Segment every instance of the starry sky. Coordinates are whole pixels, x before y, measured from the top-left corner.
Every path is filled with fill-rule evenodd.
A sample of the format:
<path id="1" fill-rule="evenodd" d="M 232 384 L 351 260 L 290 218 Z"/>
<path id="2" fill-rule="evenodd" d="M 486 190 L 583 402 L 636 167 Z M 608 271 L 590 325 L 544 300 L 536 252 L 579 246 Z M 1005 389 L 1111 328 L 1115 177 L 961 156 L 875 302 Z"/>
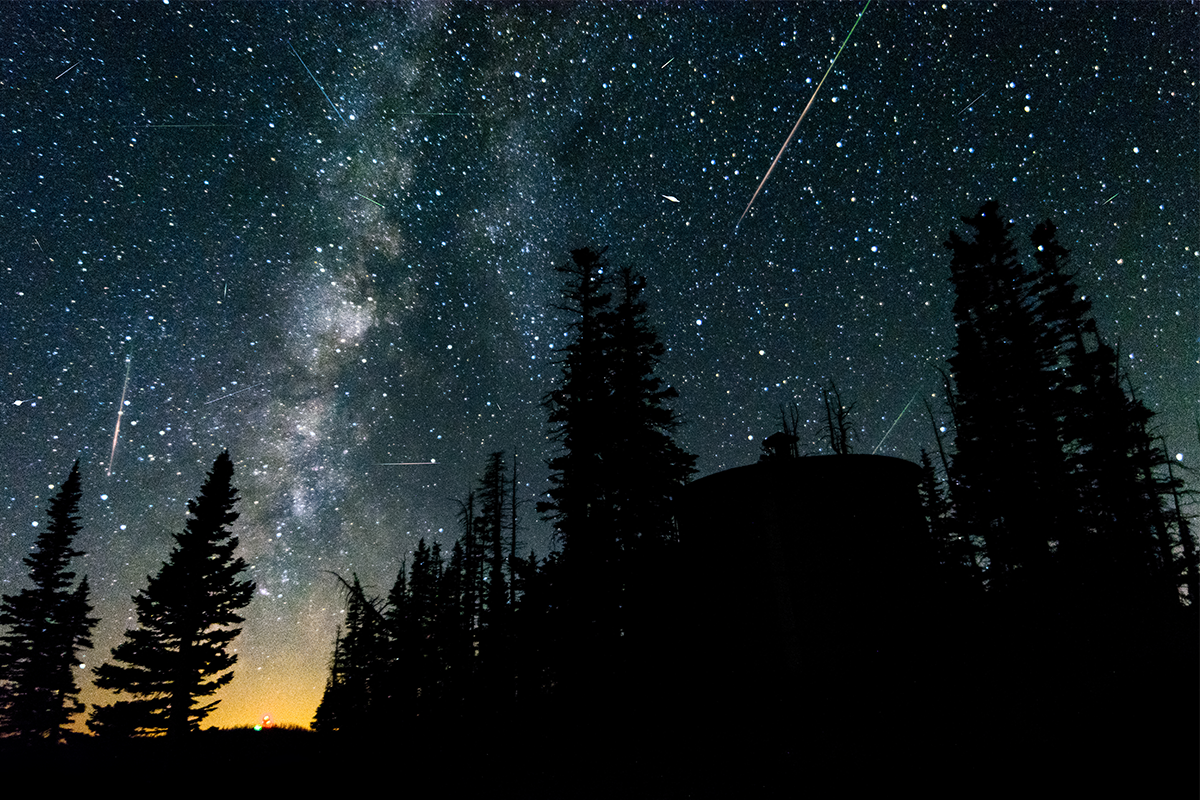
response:
<path id="1" fill-rule="evenodd" d="M 77 457 L 82 463 L 82 561 L 101 620 L 82 680 L 87 702 L 109 701 L 86 678 L 133 622 L 132 596 L 160 566 L 216 455 L 229 448 L 241 497 L 235 530 L 259 588 L 238 643 L 237 676 L 210 724 L 309 723 L 321 693 L 343 603 L 332 570 L 384 595 L 420 537 L 451 544 L 457 506 L 496 449 L 519 457 L 525 546 L 547 553 L 551 534 L 531 505 L 547 487 L 546 395 L 565 330 L 555 269 L 578 246 L 608 247 L 609 263 L 641 270 L 665 353 L 660 374 L 680 392 L 678 442 L 697 455 L 700 476 L 754 461 L 786 402 L 801 408 L 801 450 L 822 451 L 821 389 L 831 378 L 854 404 L 855 450 L 914 459 L 934 441 L 922 396 L 946 423 L 939 372 L 954 347 L 946 236 L 988 199 L 999 199 L 1023 253 L 1034 224 L 1050 216 L 1099 323 L 1183 466 L 1200 453 L 1193 420 L 1200 408 L 1198 16 L 1195 3 L 871 3 L 748 215 L 736 222 L 859 14 L 859 3 L 493 4 L 171 3 L 8 5 L 0 59 L 0 423 L 0 590 L 17 592 L 47 503 Z"/>

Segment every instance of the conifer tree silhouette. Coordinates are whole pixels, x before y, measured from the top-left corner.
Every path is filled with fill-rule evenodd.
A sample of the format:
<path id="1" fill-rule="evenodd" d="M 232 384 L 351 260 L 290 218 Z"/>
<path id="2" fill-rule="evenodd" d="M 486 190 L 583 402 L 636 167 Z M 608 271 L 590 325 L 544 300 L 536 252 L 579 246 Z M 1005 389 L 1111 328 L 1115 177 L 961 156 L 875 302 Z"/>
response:
<path id="1" fill-rule="evenodd" d="M 633 640 L 644 641 L 642 633 L 657 624 L 645 613 L 657 591 L 651 584 L 676 537 L 671 503 L 693 471 L 695 458 L 676 445 L 671 434 L 679 422 L 669 404 L 677 394 L 654 373 L 665 350 L 650 323 L 644 296 L 645 279 L 626 268 L 610 275 L 603 250 L 572 250 L 572 261 L 557 269 L 564 277 L 563 304 L 557 307 L 568 315 L 568 343 L 561 358 L 562 380 L 543 402 L 549 412 L 550 436 L 560 449 L 550 461 L 550 486 L 538 508 L 552 523 L 562 547 L 561 559 L 545 566 L 547 579 L 553 581 L 556 604 L 544 617 L 563 616 L 561 669 L 575 677 L 577 691 L 591 683 L 591 702 L 603 702 L 594 690 L 599 675 L 625 670 L 635 658 Z M 618 684 L 609 680 L 608 689 L 620 692 Z M 613 306 L 610 285 L 619 293 Z"/>
<path id="2" fill-rule="evenodd" d="M 1187 523 L 1170 509 L 1177 487 L 1150 430 L 1153 414 L 1123 383 L 1115 351 L 1104 342 L 1065 265 L 1070 254 L 1058 241 L 1054 224 L 1044 220 L 1032 233 L 1034 267 L 1023 268 L 997 203 L 991 200 L 965 222 L 974 232 L 970 242 L 952 232 L 945 246 L 950 250 L 957 342 L 946 387 L 956 433 L 948 480 L 957 535 L 984 542 L 989 586 L 1029 602 L 1093 606 L 1099 602 L 1124 614 L 1171 597 L 1175 605 L 1187 575 L 1187 566 L 1174 555 Z"/>
<path id="3" fill-rule="evenodd" d="M 248 566 L 236 553 L 238 539 L 228 528 L 240 516 L 233 509 L 238 497 L 232 482 L 234 466 L 227 450 L 216 458 L 198 497 L 188 502 L 188 516 L 183 533 L 174 534 L 175 546 L 156 576 L 148 578 L 148 586 L 133 597 L 139 622 L 112 651 L 112 660 L 97 668 L 97 687 L 135 696 L 136 700 L 97 710 L 96 728 L 103 729 L 107 723 L 123 717 L 125 726 L 148 732 L 163 731 L 176 738 L 197 730 L 200 722 L 219 704 L 219 699 L 199 706 L 196 701 L 211 696 L 233 679 L 237 655 L 227 649 L 242 630 L 236 626 L 245 620 L 238 612 L 250 603 L 256 584 L 240 578 Z"/>
<path id="4" fill-rule="evenodd" d="M 992 200 L 964 222 L 974 230 L 971 242 L 952 232 L 944 246 L 952 252 L 951 277 L 956 293 L 954 308 L 957 343 L 950 360 L 956 433 L 952 483 L 957 520 L 967 531 L 984 536 L 990 561 L 989 578 L 993 586 L 1022 591 L 1045 586 L 1052 549 L 1050 541 L 1059 534 L 1054 522 L 1066 515 L 1059 512 L 1062 488 L 1057 478 L 1065 473 L 1060 434 L 1054 419 L 1049 380 L 1044 369 L 1048 360 L 1032 305 L 1033 280 L 1022 268 L 1009 233 L 1012 225 L 1000 217 L 998 204 Z"/>
<path id="5" fill-rule="evenodd" d="M 61 740 L 73 714 L 84 709 L 77 699 L 79 691 L 74 676 L 80 664 L 79 652 L 92 646 L 89 635 L 98 620 L 92 616 L 86 575 L 74 589 L 70 587 L 76 574 L 69 569 L 72 560 L 85 554 L 72 546 L 79 532 L 78 505 L 81 496 L 78 460 L 48 507 L 49 524 L 38 533 L 33 552 L 24 558 L 33 587 L 3 597 L 0 607 L 0 623 L 10 627 L 0 638 L 0 734 Z"/>

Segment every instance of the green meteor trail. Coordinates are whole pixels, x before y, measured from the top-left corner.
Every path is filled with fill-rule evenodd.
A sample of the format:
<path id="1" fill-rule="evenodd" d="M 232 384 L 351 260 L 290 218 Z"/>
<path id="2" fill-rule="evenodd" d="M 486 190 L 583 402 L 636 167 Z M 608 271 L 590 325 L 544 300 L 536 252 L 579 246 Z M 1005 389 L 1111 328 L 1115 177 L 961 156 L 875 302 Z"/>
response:
<path id="1" fill-rule="evenodd" d="M 850 31 L 837 52 L 825 74 L 820 81 L 777 155 L 771 164 L 735 227 L 735 234 L 740 223 L 749 211 L 754 201 L 779 160 L 814 101 L 821 87 L 833 68 L 839 56 L 851 37 L 871 1 L 867 0 Z"/>
<path id="2" fill-rule="evenodd" d="M 345 118 L 337 107 L 330 98 L 301 57 L 292 44 L 289 41 L 289 46 L 313 81 L 318 87 L 329 104 L 341 120 L 345 123 Z"/>
<path id="3" fill-rule="evenodd" d="M 872 451 L 873 456 L 879 448 L 890 434 L 904 414 L 915 400 L 917 393 L 915 393 L 891 425 L 880 441 Z"/>
<path id="4" fill-rule="evenodd" d="M 386 208 L 386 207 L 369 197 L 360 193 L 355 192 L 358 196 L 372 203 L 373 203 L 381 208 Z"/>

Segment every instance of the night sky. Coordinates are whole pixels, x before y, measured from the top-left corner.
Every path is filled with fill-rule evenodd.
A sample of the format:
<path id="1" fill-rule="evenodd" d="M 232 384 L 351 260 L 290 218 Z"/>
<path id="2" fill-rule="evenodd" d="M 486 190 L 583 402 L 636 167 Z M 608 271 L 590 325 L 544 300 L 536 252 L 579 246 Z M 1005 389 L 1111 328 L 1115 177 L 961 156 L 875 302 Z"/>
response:
<path id="1" fill-rule="evenodd" d="M 947 234 L 991 197 L 1000 201 L 1024 256 L 1034 224 L 1052 217 L 1100 326 L 1184 467 L 1200 453 L 1193 420 L 1200 407 L 1198 11 L 1186 3 L 871 3 L 746 219 L 734 226 L 858 15 L 859 3 L 450 5 L 194 4 L 7 5 L 0 61 L 0 453 L 0 590 L 16 593 L 48 501 L 78 457 L 83 485 L 81 546 L 100 622 L 86 668 L 105 660 L 134 616 L 130 598 L 160 566 L 216 455 L 229 448 L 241 497 L 235 530 L 259 588 L 237 646 L 241 660 L 212 724 L 309 723 L 321 693 L 343 604 L 332 570 L 385 594 L 419 537 L 452 543 L 457 507 L 495 449 L 519 454 L 526 546 L 547 553 L 551 534 L 531 503 L 547 486 L 546 395 L 565 330 L 555 269 L 575 247 L 608 245 L 611 266 L 630 265 L 647 275 L 652 316 L 667 348 L 660 374 L 679 391 L 680 440 L 704 475 L 757 460 L 762 438 L 778 429 L 780 403 L 799 404 L 803 453 L 825 448 L 820 390 L 832 378 L 854 407 L 855 452 L 871 452 L 916 396 L 877 452 L 915 460 L 934 438 L 919 399 L 929 398 L 946 424 L 939 368 L 954 348 Z M 84 680 L 87 702 L 109 700 Z"/>

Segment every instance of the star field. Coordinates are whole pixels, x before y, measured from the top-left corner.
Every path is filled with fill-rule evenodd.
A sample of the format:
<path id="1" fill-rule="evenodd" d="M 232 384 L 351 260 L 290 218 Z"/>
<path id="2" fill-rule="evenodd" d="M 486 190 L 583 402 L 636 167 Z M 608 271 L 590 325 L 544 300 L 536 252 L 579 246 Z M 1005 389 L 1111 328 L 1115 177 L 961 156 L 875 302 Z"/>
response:
<path id="1" fill-rule="evenodd" d="M 262 716 L 307 725 L 320 696 L 342 603 L 332 570 L 385 593 L 420 536 L 449 545 L 456 536 L 454 499 L 468 492 L 492 450 L 518 454 L 524 501 L 546 491 L 546 414 L 540 403 L 556 376 L 556 351 L 565 341 L 554 270 L 577 247 L 609 245 L 608 260 L 646 273 L 653 317 L 667 349 L 660 374 L 680 392 L 680 445 L 698 455 L 700 476 L 753 461 L 790 401 L 806 420 L 800 449 L 815 454 L 824 444 L 819 390 L 832 379 L 854 407 L 855 452 L 878 452 L 915 460 L 934 435 L 919 403 L 896 421 L 911 397 L 929 399 L 947 425 L 939 372 L 954 345 L 946 234 L 988 199 L 999 199 L 1024 257 L 1034 224 L 1051 217 L 1104 336 L 1119 347 L 1130 378 L 1185 467 L 1196 454 L 1200 344 L 1196 5 L 1180 3 L 898 3 L 872 2 L 737 234 L 734 225 L 856 18 L 859 4 L 182 4 L 10 5 L 0 69 L 0 327 L 6 363 L 0 373 L 0 590 L 16 592 L 48 499 L 79 457 L 83 484 L 81 548 L 100 622 L 88 667 L 105 660 L 133 616 L 131 597 L 159 567 L 215 456 L 228 447 L 241 497 L 235 530 L 259 588 L 240 639 L 238 671 L 212 724 L 249 724 Z M 526 505 L 525 546 L 548 553 L 551 533 Z"/>

